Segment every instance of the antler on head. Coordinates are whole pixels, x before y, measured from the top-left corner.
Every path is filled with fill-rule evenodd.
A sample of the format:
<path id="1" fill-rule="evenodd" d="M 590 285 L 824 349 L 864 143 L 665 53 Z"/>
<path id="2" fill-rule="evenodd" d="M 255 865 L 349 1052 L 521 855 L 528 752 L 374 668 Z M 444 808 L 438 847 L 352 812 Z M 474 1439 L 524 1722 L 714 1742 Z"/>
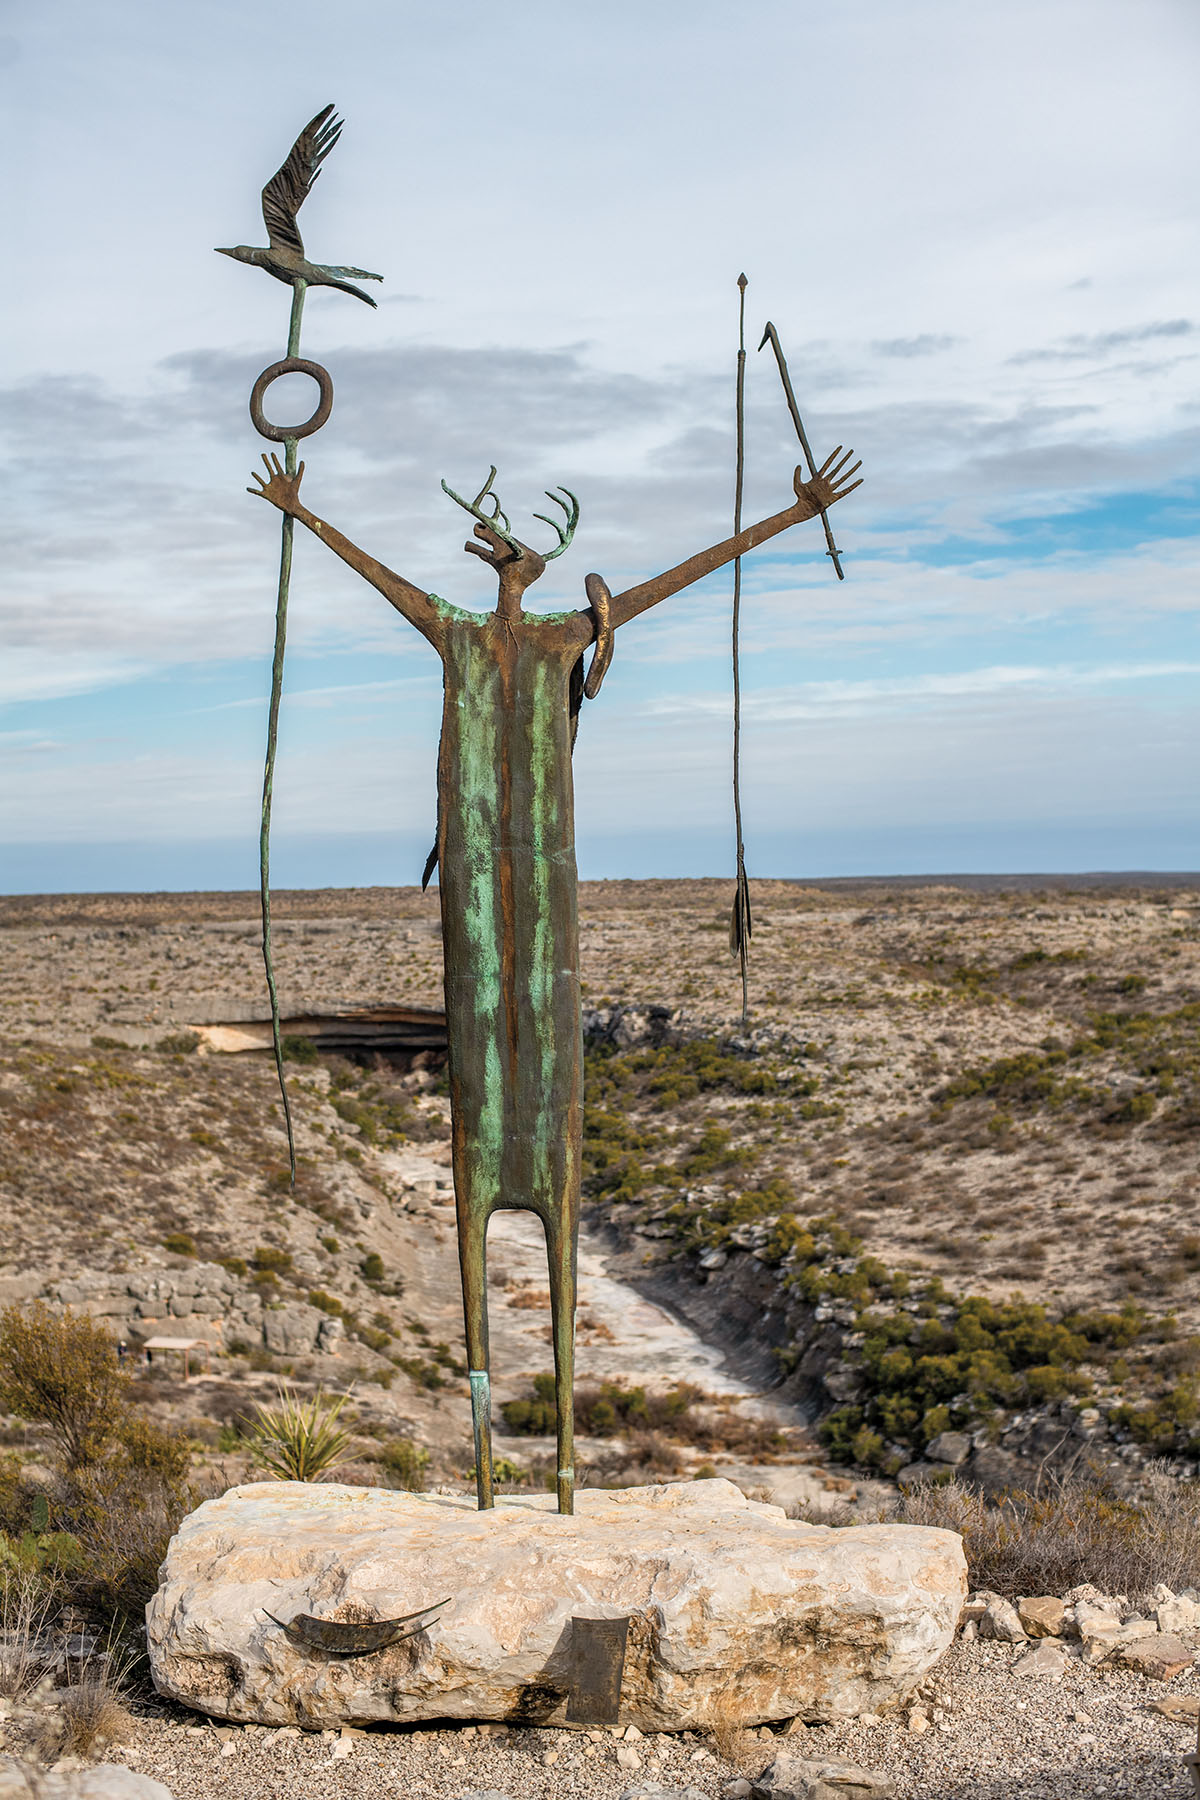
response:
<path id="1" fill-rule="evenodd" d="M 534 513 L 534 517 L 550 525 L 559 537 L 558 547 L 544 554 L 544 560 L 548 561 L 561 554 L 571 543 L 580 515 L 579 502 L 575 495 L 561 486 L 557 493 L 545 490 L 548 499 L 561 507 L 566 515 L 565 527 L 549 516 Z M 560 499 L 558 494 L 566 494 L 567 500 Z"/>
<path id="2" fill-rule="evenodd" d="M 472 502 L 455 492 L 443 478 L 440 484 L 444 492 L 513 550 L 519 559 L 525 549 L 512 533 L 510 521 L 502 509 L 492 485 L 496 476 L 496 468 L 493 464 L 483 487 Z M 535 518 L 550 525 L 559 539 L 557 547 L 545 553 L 542 560 L 547 561 L 561 554 L 571 543 L 579 518 L 579 501 L 568 489 L 560 488 L 558 494 L 545 489 L 548 499 L 560 507 L 566 516 L 565 525 L 546 515 L 534 514 Z M 490 497 L 492 501 L 492 511 L 484 511 L 484 501 Z M 559 494 L 568 496 L 564 501 Z"/>
<path id="3" fill-rule="evenodd" d="M 512 534 L 509 519 L 500 506 L 499 499 L 492 487 L 496 474 L 496 466 L 492 464 L 487 480 L 473 501 L 468 501 L 454 491 L 443 478 L 440 486 L 454 501 L 492 531 L 520 557 L 524 549 Z M 483 510 L 483 501 L 490 496 L 494 504 L 490 513 Z"/>

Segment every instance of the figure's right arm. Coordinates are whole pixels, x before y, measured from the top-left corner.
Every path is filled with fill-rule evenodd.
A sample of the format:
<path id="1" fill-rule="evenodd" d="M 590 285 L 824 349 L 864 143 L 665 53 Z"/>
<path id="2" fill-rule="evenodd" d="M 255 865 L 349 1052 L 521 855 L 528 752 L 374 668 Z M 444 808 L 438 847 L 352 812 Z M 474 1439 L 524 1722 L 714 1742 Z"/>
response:
<path id="1" fill-rule="evenodd" d="M 259 485 L 246 491 L 268 500 L 282 511 L 301 522 L 353 569 L 376 588 L 411 623 L 437 647 L 442 635 L 442 621 L 427 594 L 361 550 L 334 528 L 306 509 L 298 497 L 305 466 L 302 460 L 294 476 L 287 474 L 276 456 L 263 454 L 269 480 L 253 470 L 252 477 Z"/>

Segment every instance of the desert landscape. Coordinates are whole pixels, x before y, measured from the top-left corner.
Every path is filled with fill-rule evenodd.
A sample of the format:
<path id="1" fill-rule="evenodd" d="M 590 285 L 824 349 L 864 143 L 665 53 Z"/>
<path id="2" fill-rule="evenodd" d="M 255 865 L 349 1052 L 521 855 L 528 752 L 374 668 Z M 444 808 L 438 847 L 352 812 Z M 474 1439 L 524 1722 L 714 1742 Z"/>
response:
<path id="1" fill-rule="evenodd" d="M 1195 1222 L 1195 1142 L 1200 1113 L 1200 877 L 756 885 L 750 1017 L 743 1023 L 723 882 L 593 883 L 581 889 L 587 1089 L 578 1394 L 581 1482 L 600 1489 L 723 1477 L 756 1499 L 833 1526 L 890 1515 L 964 1530 L 976 1589 L 1065 1594 L 1068 1610 L 1110 1593 L 1127 1639 L 1156 1605 L 1186 1634 L 1200 1621 L 1194 1483 L 1200 1451 L 1200 1241 Z M 410 889 L 279 893 L 274 929 L 299 1177 L 292 1193 L 275 1067 L 262 1048 L 266 1015 L 254 898 L 240 894 L 23 896 L 1 899 L 3 1305 L 90 1316 L 122 1343 L 130 1403 L 165 1440 L 185 1444 L 190 1502 L 262 1476 L 252 1426 L 280 1389 L 345 1396 L 339 1482 L 452 1495 L 471 1489 L 471 1452 L 439 1022 L 441 959 L 436 896 Z M 1172 1671 L 1166 1712 L 1160 1672 L 1081 1651 L 1014 1704 L 1011 1671 L 1028 1634 L 969 1627 L 918 1702 L 900 1717 L 809 1724 L 807 1756 L 852 1757 L 914 1795 L 1125 1794 L 1133 1757 L 1166 1794 L 1187 1792 L 1180 1754 L 1200 1693 L 1192 1664 Z M 215 1793 L 213 1760 L 236 1756 L 244 1792 L 270 1792 L 283 1763 L 307 1793 L 504 1791 L 554 1794 L 587 1778 L 587 1792 L 745 1793 L 772 1757 L 739 1727 L 626 1742 L 611 1733 L 465 1726 L 315 1737 L 203 1722 L 142 1690 L 124 1734 L 138 1767 L 187 1796 Z M 539 1226 L 520 1213 L 494 1221 L 490 1270 L 497 1478 L 510 1496 L 539 1492 L 553 1472 L 548 1298 Z M 52 1434 L 14 1413 L 5 1431 L 4 1543 L 27 1546 L 55 1525 Z M 1072 1509 L 1073 1548 L 1026 1512 L 1021 1565 L 985 1497 L 1044 1488 Z M 422 1043 L 327 1047 L 349 1019 L 419 1018 Z M 193 1343 L 186 1381 L 180 1352 L 141 1348 L 161 1336 Z M 1134 1519 L 1126 1560 L 1101 1552 Z M 12 1741 L 35 1727 L 18 1707 Z"/>

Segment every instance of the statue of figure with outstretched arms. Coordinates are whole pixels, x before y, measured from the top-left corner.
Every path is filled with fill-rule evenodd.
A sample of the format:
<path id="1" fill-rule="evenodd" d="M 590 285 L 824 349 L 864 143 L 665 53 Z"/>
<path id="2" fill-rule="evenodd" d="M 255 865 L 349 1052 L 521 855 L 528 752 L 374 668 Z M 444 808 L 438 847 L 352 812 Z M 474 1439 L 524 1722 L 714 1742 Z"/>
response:
<path id="1" fill-rule="evenodd" d="M 581 1162 L 583 1079 L 571 748 L 582 698 L 594 696 L 610 660 L 614 631 L 726 563 L 824 511 L 861 484 L 839 447 L 810 480 L 797 468 L 789 506 L 654 578 L 614 595 L 598 574 L 586 577 L 586 608 L 540 615 L 523 611 L 523 595 L 570 542 L 579 514 L 573 495 L 549 497 L 564 512 L 555 549 L 541 554 L 514 536 L 489 481 L 472 502 L 446 492 L 475 517 L 474 538 L 464 547 L 495 570 L 498 604 L 487 614 L 461 609 L 395 574 L 305 507 L 300 497 L 304 463 L 291 475 L 273 455 L 252 490 L 301 523 L 376 588 L 435 647 L 443 666 L 444 702 L 438 772 L 437 844 L 445 966 L 454 1175 L 480 1507 L 493 1504 L 485 1246 L 488 1220 L 497 1208 L 528 1209 L 540 1217 L 547 1239 L 556 1379 L 558 1510 L 572 1511 L 574 1325 Z M 594 644 L 594 655 L 585 679 L 584 654 Z"/>

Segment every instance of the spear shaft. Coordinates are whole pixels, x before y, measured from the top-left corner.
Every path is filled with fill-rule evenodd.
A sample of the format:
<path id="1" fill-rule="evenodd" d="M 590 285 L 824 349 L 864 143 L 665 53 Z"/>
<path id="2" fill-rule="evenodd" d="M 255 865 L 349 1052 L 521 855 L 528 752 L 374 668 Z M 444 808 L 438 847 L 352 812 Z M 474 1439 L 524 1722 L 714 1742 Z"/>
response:
<path id="1" fill-rule="evenodd" d="M 809 469 L 810 479 L 817 475 L 817 468 L 794 394 L 786 361 L 774 323 L 768 322 L 758 347 L 760 351 L 770 341 L 776 358 L 788 407 Z M 844 574 L 826 510 L 822 508 L 821 513 L 827 544 L 827 553 L 833 561 L 838 580 L 844 580 Z"/>
<path id="2" fill-rule="evenodd" d="M 731 920 L 730 947 L 739 957 L 742 991 L 742 1026 L 748 1022 L 748 951 L 751 932 L 751 911 L 743 841 L 740 777 L 741 700 L 740 689 L 740 632 L 741 556 L 734 559 L 733 572 L 732 642 L 733 694 L 733 792 L 736 844 L 736 889 Z M 736 400 L 736 446 L 734 536 L 741 532 L 744 475 L 745 297 L 747 278 L 743 272 L 738 278 L 739 298 L 739 346 L 737 358 Z"/>
<path id="3" fill-rule="evenodd" d="M 271 1011 L 272 1043 L 287 1135 L 291 1186 L 295 1187 L 296 1165 L 294 1133 L 283 1063 L 279 1005 L 271 939 L 270 870 L 270 834 L 279 716 L 281 699 L 294 532 L 294 519 L 286 512 L 282 518 L 280 559 L 260 829 L 260 892 L 262 927 L 262 950 Z M 302 314 L 307 283 L 295 280 L 289 326 L 287 356 L 294 359 L 299 353 Z M 285 470 L 290 476 L 296 473 L 298 439 L 292 435 L 285 438 Z"/>

